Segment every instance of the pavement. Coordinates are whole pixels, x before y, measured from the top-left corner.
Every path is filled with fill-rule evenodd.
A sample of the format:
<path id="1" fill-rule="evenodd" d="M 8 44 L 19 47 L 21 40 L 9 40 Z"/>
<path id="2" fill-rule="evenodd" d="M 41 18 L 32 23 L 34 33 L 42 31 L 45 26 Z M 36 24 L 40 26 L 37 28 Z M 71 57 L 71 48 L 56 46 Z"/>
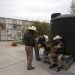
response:
<path id="1" fill-rule="evenodd" d="M 27 61 L 26 60 L 26 55 L 24 45 L 17 44 L 19 45 L 16 47 L 12 47 L 11 44 L 13 42 L 0 42 L 0 75 L 75 75 L 75 63 L 67 70 L 61 70 L 60 72 L 56 72 L 55 69 L 49 69 L 48 66 L 50 65 L 41 61 L 37 61 L 35 60 L 35 56 L 34 54 L 33 65 L 35 68 L 34 70 L 28 71 L 26 68 Z M 40 56 L 42 53 L 42 49 L 40 52 Z"/>

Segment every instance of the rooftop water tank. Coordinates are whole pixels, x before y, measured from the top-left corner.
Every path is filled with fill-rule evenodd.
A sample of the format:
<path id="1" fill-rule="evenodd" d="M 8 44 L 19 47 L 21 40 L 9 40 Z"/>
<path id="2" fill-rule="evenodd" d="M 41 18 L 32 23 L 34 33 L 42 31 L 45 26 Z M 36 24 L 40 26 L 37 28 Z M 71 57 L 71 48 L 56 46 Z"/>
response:
<path id="1" fill-rule="evenodd" d="M 50 32 L 51 36 L 50 41 L 52 42 L 54 36 L 59 35 L 62 37 L 63 37 L 63 41 L 65 45 L 65 52 L 74 56 L 75 58 L 75 15 L 70 14 L 62 15 L 59 13 L 54 13 L 53 15 L 52 13 L 50 24 Z M 58 16 L 55 16 L 56 15 Z M 53 17 L 52 18 L 52 16 L 53 16 Z"/>

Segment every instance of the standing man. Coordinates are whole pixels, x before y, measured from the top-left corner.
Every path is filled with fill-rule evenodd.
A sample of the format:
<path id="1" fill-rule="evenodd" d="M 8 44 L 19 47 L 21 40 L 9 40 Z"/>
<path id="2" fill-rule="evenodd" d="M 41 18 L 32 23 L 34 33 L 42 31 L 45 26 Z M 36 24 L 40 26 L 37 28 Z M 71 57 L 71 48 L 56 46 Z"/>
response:
<path id="1" fill-rule="evenodd" d="M 27 31 L 24 35 L 23 40 L 24 45 L 25 43 L 25 48 L 27 56 L 27 70 L 31 70 L 36 68 L 32 67 L 33 54 L 33 49 L 35 45 L 35 39 L 34 34 L 36 31 L 36 27 L 34 26 L 30 26 L 32 27 L 29 27 Z"/>

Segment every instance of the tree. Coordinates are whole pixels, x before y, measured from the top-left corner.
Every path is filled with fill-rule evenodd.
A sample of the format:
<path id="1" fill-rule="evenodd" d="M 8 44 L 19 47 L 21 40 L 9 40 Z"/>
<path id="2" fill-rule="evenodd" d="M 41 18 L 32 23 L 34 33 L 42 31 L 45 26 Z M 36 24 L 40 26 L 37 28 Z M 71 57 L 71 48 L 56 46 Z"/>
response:
<path id="1" fill-rule="evenodd" d="M 75 0 L 72 0 L 71 7 L 71 13 L 74 14 L 75 14 Z"/>
<path id="2" fill-rule="evenodd" d="M 35 26 L 36 26 L 38 32 L 35 34 L 35 36 L 40 35 L 44 35 L 44 34 L 49 36 L 50 34 L 50 27 L 49 23 L 44 22 L 34 21 L 32 25 Z M 23 27 L 22 32 L 23 34 L 26 30 L 25 27 Z"/>
<path id="3" fill-rule="evenodd" d="M 0 23 L 0 29 L 4 29 L 5 28 L 5 24 L 4 23 Z"/>
<path id="4" fill-rule="evenodd" d="M 49 32 L 50 26 L 49 28 L 49 23 L 36 21 L 32 24 L 37 27 L 38 35 L 43 35 L 44 34 L 49 36 Z"/>
<path id="5" fill-rule="evenodd" d="M 2 23 L 0 23 L 0 41 L 1 39 L 1 30 L 5 28 L 5 25 Z"/>

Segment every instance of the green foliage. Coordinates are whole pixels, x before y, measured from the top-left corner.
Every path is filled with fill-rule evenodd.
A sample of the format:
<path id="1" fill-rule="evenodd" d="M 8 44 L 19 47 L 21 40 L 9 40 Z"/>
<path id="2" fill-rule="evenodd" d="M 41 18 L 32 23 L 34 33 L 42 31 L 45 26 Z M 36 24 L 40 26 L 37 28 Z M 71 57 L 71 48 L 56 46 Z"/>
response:
<path id="1" fill-rule="evenodd" d="M 22 31 L 23 34 L 26 30 L 24 26 L 21 31 Z"/>
<path id="2" fill-rule="evenodd" d="M 74 14 L 75 14 L 75 0 L 72 0 L 71 7 L 71 13 Z"/>
<path id="3" fill-rule="evenodd" d="M 49 30 L 50 26 L 49 28 L 49 23 L 41 22 L 37 22 L 35 21 L 33 25 L 37 27 L 38 35 L 43 35 L 44 34 L 49 35 Z"/>
<path id="4" fill-rule="evenodd" d="M 1 23 L 0 24 L 0 28 L 3 29 L 5 28 L 5 24 Z"/>
<path id="5" fill-rule="evenodd" d="M 37 33 L 36 31 L 35 37 L 37 37 L 39 35 L 44 35 L 44 34 L 49 36 L 50 34 L 50 24 L 45 22 L 34 21 L 33 23 L 33 27 L 34 25 L 37 29 Z M 27 29 L 24 28 L 26 27 L 23 27 L 22 32 L 23 34 Z"/>

